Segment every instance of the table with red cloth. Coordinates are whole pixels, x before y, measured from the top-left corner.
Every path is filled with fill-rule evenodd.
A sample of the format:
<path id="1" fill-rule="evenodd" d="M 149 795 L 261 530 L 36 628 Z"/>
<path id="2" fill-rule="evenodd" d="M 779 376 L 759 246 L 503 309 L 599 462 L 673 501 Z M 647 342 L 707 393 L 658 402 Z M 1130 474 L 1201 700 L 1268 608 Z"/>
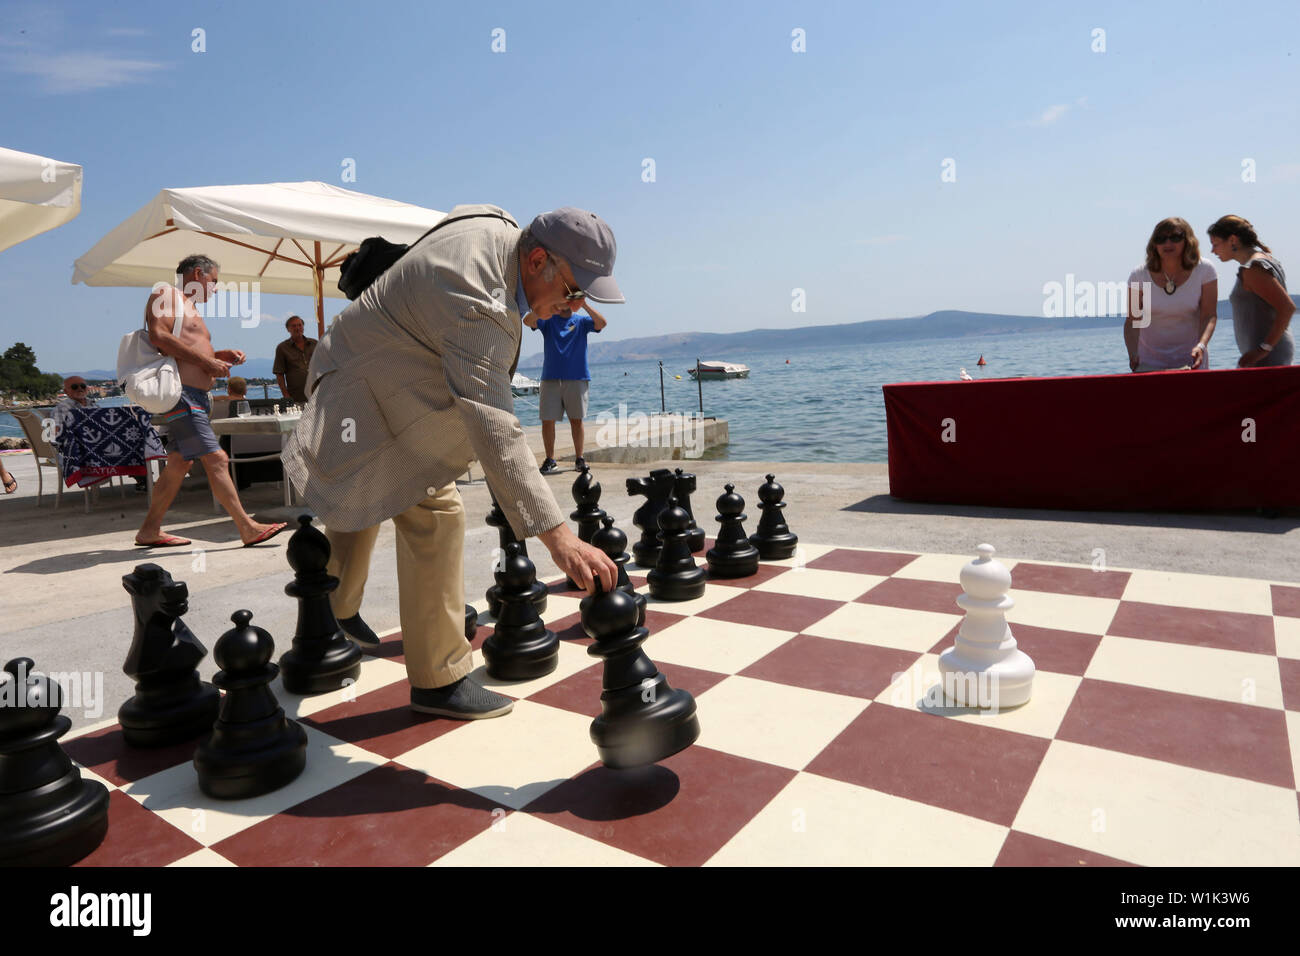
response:
<path id="1" fill-rule="evenodd" d="M 109 406 L 111 407 L 68 408 L 61 411 L 62 426 L 54 440 L 62 465 L 66 486 L 79 485 L 86 488 L 117 476 L 145 476 L 147 460 L 167 457 L 157 431 L 152 427 L 150 414 L 137 406 Z"/>
<path id="2" fill-rule="evenodd" d="M 1300 506 L 1300 366 L 1110 375 L 890 384 L 883 387 L 887 418 L 890 494 L 911 501 L 990 506 L 1084 510 L 1198 510 Z"/>

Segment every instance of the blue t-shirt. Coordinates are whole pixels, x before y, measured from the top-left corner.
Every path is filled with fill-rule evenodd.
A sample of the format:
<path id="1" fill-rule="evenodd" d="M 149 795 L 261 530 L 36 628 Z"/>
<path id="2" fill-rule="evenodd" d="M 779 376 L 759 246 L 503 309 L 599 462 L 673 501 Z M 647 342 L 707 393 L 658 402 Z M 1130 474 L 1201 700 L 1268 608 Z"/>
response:
<path id="1" fill-rule="evenodd" d="M 587 335 L 594 330 L 594 321 L 591 316 L 584 314 L 574 314 L 568 317 L 553 316 L 548 319 L 537 319 L 537 329 L 544 337 L 544 358 L 542 380 L 590 380 L 587 358 Z"/>

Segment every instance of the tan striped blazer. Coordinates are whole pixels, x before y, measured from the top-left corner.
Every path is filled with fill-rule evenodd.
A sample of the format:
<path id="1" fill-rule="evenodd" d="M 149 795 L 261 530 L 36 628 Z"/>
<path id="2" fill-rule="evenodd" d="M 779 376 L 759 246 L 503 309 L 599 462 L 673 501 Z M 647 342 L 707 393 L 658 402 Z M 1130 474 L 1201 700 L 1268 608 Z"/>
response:
<path id="1" fill-rule="evenodd" d="M 447 225 L 416 244 L 335 319 L 315 350 L 308 373 L 308 404 L 285 449 L 285 474 L 326 524 L 342 531 L 359 531 L 404 511 L 464 473 L 473 458 L 479 460 L 491 488 L 516 533 L 530 537 L 565 520 L 538 467 L 514 412 L 510 386 L 523 334 L 514 292 L 519 278 L 518 243 L 521 231 L 513 219 L 479 218 Z M 506 212 L 493 205 L 460 205 L 447 216 Z"/>

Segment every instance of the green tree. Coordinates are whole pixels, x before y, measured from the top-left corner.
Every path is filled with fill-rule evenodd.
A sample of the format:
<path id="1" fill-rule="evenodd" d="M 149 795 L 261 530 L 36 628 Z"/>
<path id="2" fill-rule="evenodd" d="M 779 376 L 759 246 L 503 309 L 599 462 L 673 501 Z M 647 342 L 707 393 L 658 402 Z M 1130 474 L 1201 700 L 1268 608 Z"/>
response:
<path id="1" fill-rule="evenodd" d="M 20 341 L 8 349 L 3 354 L 3 358 L 7 360 L 13 360 L 17 362 L 22 366 L 30 367 L 34 367 L 36 362 L 36 356 L 33 350 Z"/>

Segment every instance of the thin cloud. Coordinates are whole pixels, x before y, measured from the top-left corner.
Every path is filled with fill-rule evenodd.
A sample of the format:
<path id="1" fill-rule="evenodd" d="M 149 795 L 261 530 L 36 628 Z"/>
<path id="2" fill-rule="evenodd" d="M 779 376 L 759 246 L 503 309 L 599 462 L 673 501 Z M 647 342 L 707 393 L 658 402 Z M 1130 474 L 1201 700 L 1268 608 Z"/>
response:
<path id="1" fill-rule="evenodd" d="M 159 61 L 126 58 L 109 54 L 77 53 L 46 55 L 33 53 L 21 56 L 7 55 L 0 59 L 0 63 L 9 72 L 36 76 L 41 92 L 56 94 L 78 93 L 126 85 L 140 81 L 160 70 L 169 68 L 170 64 Z"/>
<path id="2" fill-rule="evenodd" d="M 1035 119 L 1030 121 L 1030 125 L 1039 126 L 1045 126 L 1053 124 L 1063 117 L 1072 108 L 1067 104 L 1056 104 L 1049 107 Z"/>

